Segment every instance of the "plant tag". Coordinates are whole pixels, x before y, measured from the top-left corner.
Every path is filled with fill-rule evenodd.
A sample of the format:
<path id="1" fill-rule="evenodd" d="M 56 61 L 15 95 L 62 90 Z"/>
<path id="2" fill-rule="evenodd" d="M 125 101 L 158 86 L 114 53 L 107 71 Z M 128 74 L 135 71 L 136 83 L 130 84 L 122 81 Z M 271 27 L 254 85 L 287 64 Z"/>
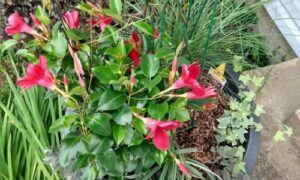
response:
<path id="1" fill-rule="evenodd" d="M 210 68 L 210 69 L 208 73 L 208 75 L 212 77 L 214 81 L 213 82 L 215 85 L 216 86 L 221 88 L 222 89 L 225 85 L 227 81 L 224 76 L 225 69 L 226 65 L 227 64 L 223 63 L 221 64 L 216 68 Z"/>

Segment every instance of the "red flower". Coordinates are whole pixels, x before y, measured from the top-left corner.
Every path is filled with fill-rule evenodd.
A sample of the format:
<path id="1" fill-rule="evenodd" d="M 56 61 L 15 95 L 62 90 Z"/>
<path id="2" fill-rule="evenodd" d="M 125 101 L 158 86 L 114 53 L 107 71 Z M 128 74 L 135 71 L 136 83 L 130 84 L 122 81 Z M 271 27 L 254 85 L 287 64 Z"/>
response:
<path id="1" fill-rule="evenodd" d="M 157 26 L 154 30 L 154 31 L 153 35 L 155 40 L 159 38 L 160 32 L 159 28 Z"/>
<path id="2" fill-rule="evenodd" d="M 194 62 L 194 63 L 189 66 L 188 66 L 184 64 L 182 66 L 182 74 L 180 78 L 173 84 L 171 88 L 174 89 L 179 89 L 184 87 L 188 87 L 188 88 L 192 89 L 198 86 L 198 82 L 197 81 L 199 77 L 200 73 L 200 65 L 196 62 Z"/>
<path id="3" fill-rule="evenodd" d="M 181 172 L 182 170 L 182 173 L 189 177 L 190 177 L 190 174 L 187 168 L 186 167 L 180 160 L 176 159 L 175 160 L 177 165 L 180 170 Z"/>
<path id="4" fill-rule="evenodd" d="M 97 18 L 96 20 L 92 20 L 88 22 L 92 25 L 100 25 L 100 27 L 102 32 L 104 31 L 106 26 L 110 24 L 112 22 L 112 18 L 111 16 L 107 16 L 100 14 L 99 15 L 98 13 Z"/>
<path id="5" fill-rule="evenodd" d="M 72 12 L 66 12 L 63 17 L 64 17 L 64 21 L 66 22 L 70 29 L 75 29 L 79 27 L 79 15 L 78 11 L 74 11 Z"/>
<path id="6" fill-rule="evenodd" d="M 42 28 L 42 24 L 31 12 L 30 14 L 31 18 L 35 26 L 39 28 Z"/>
<path id="7" fill-rule="evenodd" d="M 130 43 L 134 46 L 133 47 L 129 53 L 128 56 L 133 62 L 134 64 L 134 68 L 137 68 L 139 66 L 140 62 L 140 50 L 142 42 L 137 32 L 135 31 L 133 31 L 130 37 L 130 41 L 124 41 L 125 44 Z"/>
<path id="8" fill-rule="evenodd" d="M 84 81 L 82 76 L 84 75 L 84 72 L 82 68 L 81 62 L 76 52 L 74 52 L 74 50 L 69 46 L 68 46 L 70 53 L 73 59 L 74 63 L 75 73 L 76 71 L 78 78 L 79 76 L 79 83 L 81 86 L 85 86 Z"/>
<path id="9" fill-rule="evenodd" d="M 55 79 L 52 73 L 48 70 L 47 69 L 47 62 L 44 56 L 40 55 L 39 58 L 39 63 L 38 65 L 32 64 L 28 64 L 27 69 L 27 74 L 25 77 L 21 78 L 17 81 L 17 85 L 22 87 L 26 89 L 30 88 L 36 85 L 38 85 L 51 89 L 55 89 L 56 87 L 55 83 Z"/>
<path id="10" fill-rule="evenodd" d="M 215 90 L 214 87 L 209 87 L 205 88 L 205 87 L 199 84 L 197 85 L 199 86 L 194 86 L 193 90 L 182 95 L 190 99 L 201 99 L 210 98 L 216 96 Z"/>
<path id="11" fill-rule="evenodd" d="M 17 13 L 13 13 L 8 19 L 8 25 L 9 25 L 5 30 L 5 32 L 9 35 L 13 35 L 18 33 L 23 32 L 33 35 L 37 34 L 36 33 L 33 28 L 32 28 L 27 24 L 24 21 L 23 17 L 22 17 Z"/>
<path id="12" fill-rule="evenodd" d="M 150 132 L 145 138 L 145 139 L 149 139 L 152 138 L 152 140 L 155 146 L 160 150 L 167 150 L 169 147 L 170 146 L 169 139 L 168 135 L 166 131 L 172 130 L 177 128 L 181 126 L 181 122 L 177 121 L 159 121 L 154 119 L 142 117 L 138 115 L 135 115 L 144 122 L 150 131 Z"/>
<path id="13" fill-rule="evenodd" d="M 172 63 L 171 70 L 171 72 L 169 74 L 169 82 L 171 85 L 174 81 L 174 79 L 177 69 L 177 57 L 175 57 Z"/>

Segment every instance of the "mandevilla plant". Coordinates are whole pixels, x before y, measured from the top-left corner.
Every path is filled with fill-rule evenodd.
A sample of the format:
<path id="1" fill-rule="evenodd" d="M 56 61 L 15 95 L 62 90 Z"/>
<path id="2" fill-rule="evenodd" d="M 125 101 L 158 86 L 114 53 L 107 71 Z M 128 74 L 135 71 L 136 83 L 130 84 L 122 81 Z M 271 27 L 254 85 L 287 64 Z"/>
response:
<path id="1" fill-rule="evenodd" d="M 17 85 L 25 89 L 38 85 L 47 88 L 50 96 L 53 92 L 63 97 L 65 101 L 66 113 L 64 117 L 55 121 L 50 128 L 50 132 L 61 132 L 61 144 L 58 148 L 58 164 L 63 172 L 73 172 L 66 175 L 76 176 L 85 179 L 100 179 L 106 177 L 141 178 L 152 169 L 173 160 L 186 176 L 192 176 L 184 164 L 171 149 L 175 149 L 175 142 L 171 141 L 172 131 L 181 126 L 182 123 L 190 119 L 187 105 L 192 104 L 194 108 L 202 99 L 215 97 L 214 87 L 206 87 L 198 82 L 200 71 L 200 65 L 196 62 L 189 65 L 182 64 L 180 73 L 178 73 L 178 58 L 183 45 L 181 44 L 175 52 L 167 38 L 163 38 L 163 47 L 159 47 L 158 40 L 159 29 L 155 28 L 143 21 L 128 23 L 122 21 L 122 4 L 120 0 L 110 1 L 110 8 L 106 9 L 91 3 L 82 3 L 76 7 L 88 15 L 88 23 L 80 23 L 80 13 L 76 11 L 64 13 L 63 22 L 57 22 L 50 31 L 51 20 L 43 9 L 39 7 L 31 17 L 34 27 L 26 24 L 21 16 L 15 12 L 9 17 L 6 32 L 10 35 L 24 32 L 31 35 L 36 39 L 27 44 L 27 48 L 19 50 L 16 54 L 24 57 L 31 62 L 27 64 L 27 74 L 17 81 Z M 133 31 L 130 37 L 126 37 L 124 29 L 132 25 L 139 31 Z M 36 51 L 40 53 L 39 58 L 35 57 Z"/>

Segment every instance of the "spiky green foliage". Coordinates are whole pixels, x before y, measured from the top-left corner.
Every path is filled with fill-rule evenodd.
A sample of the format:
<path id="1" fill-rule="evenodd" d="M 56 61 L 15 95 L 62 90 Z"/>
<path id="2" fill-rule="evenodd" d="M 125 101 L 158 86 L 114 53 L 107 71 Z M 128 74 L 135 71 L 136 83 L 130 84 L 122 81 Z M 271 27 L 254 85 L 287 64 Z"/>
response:
<path id="1" fill-rule="evenodd" d="M 46 98 L 46 91 L 42 88 L 34 88 L 27 91 L 26 92 L 16 87 L 12 81 L 8 74 L 6 74 L 7 79 L 11 92 L 7 102 L 0 102 L 0 163 L 1 161 L 0 170 L 0 179 L 7 179 L 11 180 L 16 179 L 23 179 L 27 180 L 40 179 L 57 179 L 56 174 L 52 172 L 51 168 L 43 163 L 44 152 L 46 147 L 54 147 L 59 145 L 59 138 L 58 134 L 52 134 L 48 133 L 48 129 L 52 122 L 56 120 L 60 115 L 60 102 L 55 98 Z"/>

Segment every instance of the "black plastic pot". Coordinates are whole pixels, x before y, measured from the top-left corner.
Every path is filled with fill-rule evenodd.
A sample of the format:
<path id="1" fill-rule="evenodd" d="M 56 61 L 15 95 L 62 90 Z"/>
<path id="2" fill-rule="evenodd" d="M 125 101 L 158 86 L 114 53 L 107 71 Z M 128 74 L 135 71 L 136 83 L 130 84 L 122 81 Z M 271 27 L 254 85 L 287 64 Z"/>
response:
<path id="1" fill-rule="evenodd" d="M 246 174 L 239 176 L 241 177 L 243 176 L 252 174 L 253 171 L 255 167 L 259 152 L 260 148 L 260 141 L 261 133 L 256 131 L 255 132 L 255 128 L 249 128 L 247 133 L 246 136 L 246 143 L 244 144 L 245 150 L 244 159 L 246 171 Z M 225 76 L 227 80 L 227 82 L 224 88 L 225 92 L 226 92 L 231 96 L 236 98 L 240 100 L 241 99 L 238 95 L 239 91 L 239 87 L 240 83 L 239 78 L 239 74 L 235 73 L 232 68 L 227 66 L 225 70 Z M 259 123 L 260 122 L 260 118 L 253 114 L 252 113 L 252 118 L 253 118 L 255 122 Z M 251 106 L 255 106 L 255 102 L 253 101 Z M 247 91 L 250 88 L 246 88 Z"/>

